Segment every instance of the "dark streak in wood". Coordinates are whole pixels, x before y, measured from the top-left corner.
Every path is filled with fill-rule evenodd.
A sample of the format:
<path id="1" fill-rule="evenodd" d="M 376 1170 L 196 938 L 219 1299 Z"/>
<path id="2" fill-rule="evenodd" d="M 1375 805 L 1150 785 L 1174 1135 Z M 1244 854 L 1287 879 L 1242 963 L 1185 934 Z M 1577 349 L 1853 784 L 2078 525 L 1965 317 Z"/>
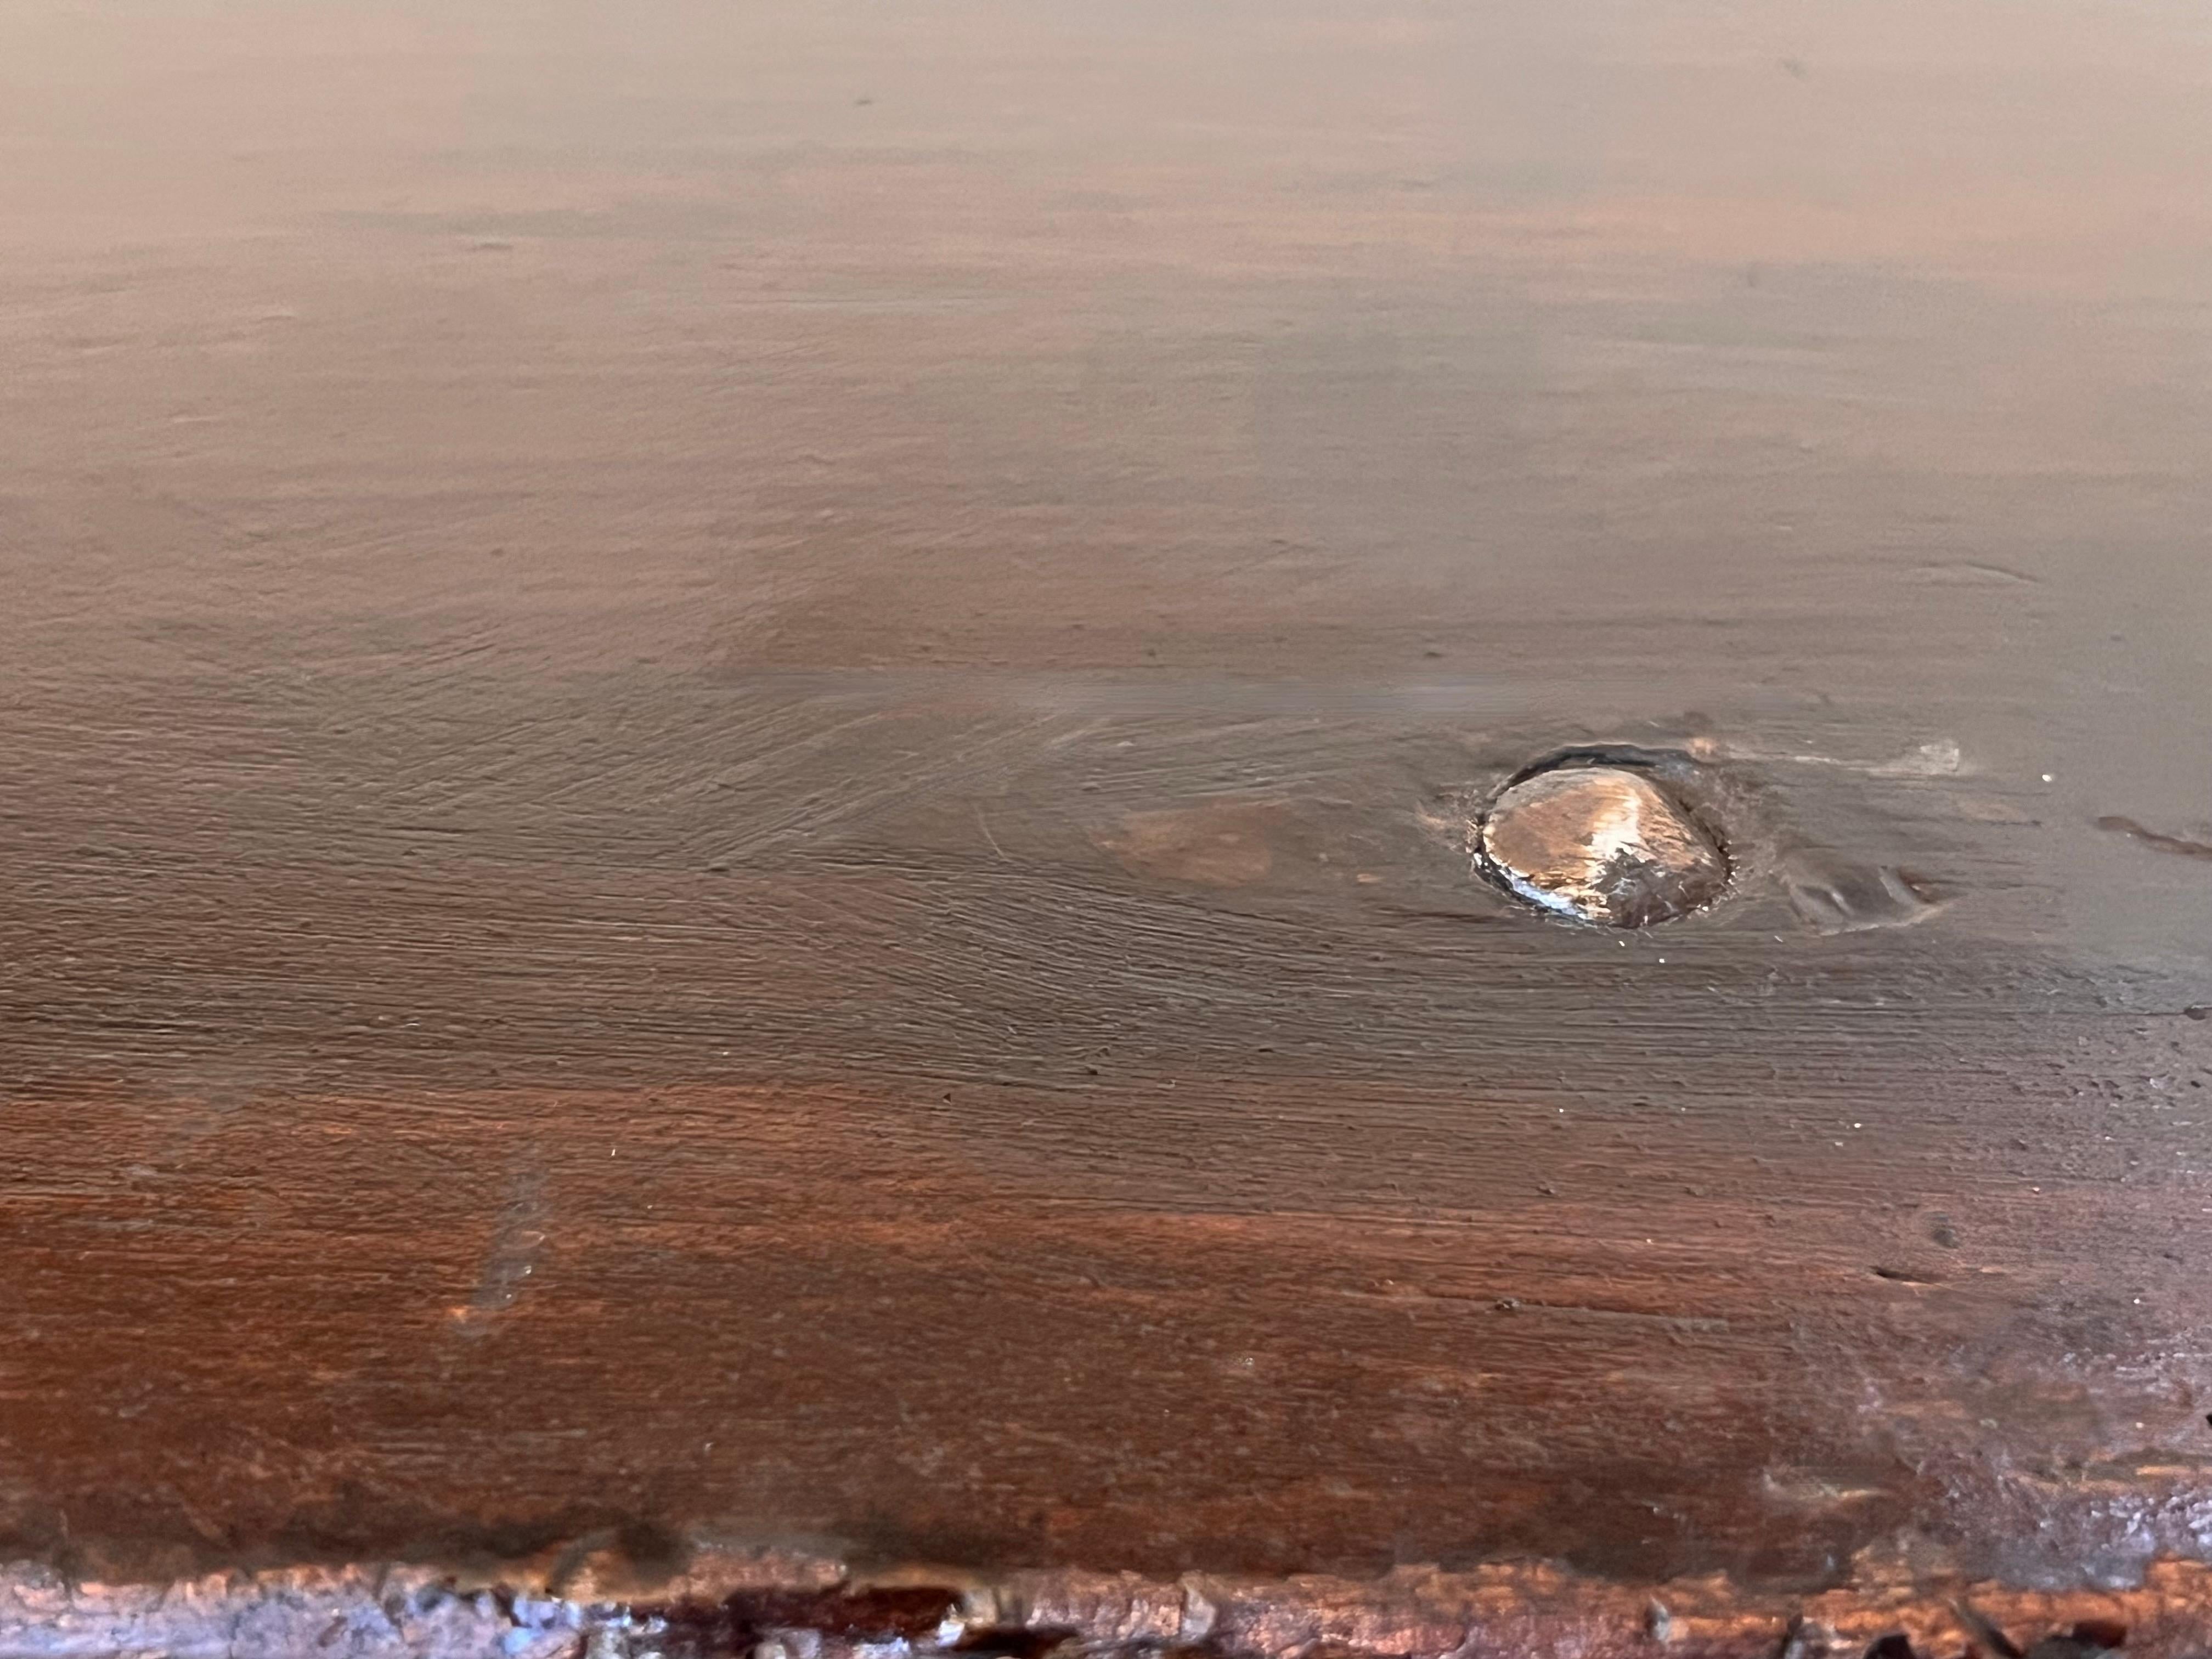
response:
<path id="1" fill-rule="evenodd" d="M 2212 860 L 2212 844 L 2191 841 L 2152 830 L 2128 817 L 2108 814 L 2095 820 L 2096 827 L 2106 831 L 2123 834 L 2157 850 L 2190 858 Z"/>

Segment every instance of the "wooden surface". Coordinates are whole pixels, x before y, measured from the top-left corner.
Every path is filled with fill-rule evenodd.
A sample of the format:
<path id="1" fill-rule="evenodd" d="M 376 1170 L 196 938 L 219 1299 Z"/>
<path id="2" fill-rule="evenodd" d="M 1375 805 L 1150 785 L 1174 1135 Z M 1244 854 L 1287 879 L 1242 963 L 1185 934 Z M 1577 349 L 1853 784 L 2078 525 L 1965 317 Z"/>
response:
<path id="1" fill-rule="evenodd" d="M 0 8 L 0 1545 L 111 1574 L 320 1559 L 455 1560 L 611 1539 L 650 1577 L 701 1540 L 795 1543 L 857 1561 L 1278 1573 L 1538 1556 L 1628 1580 L 1716 1571 L 1801 1586 L 1892 1568 L 2072 1584 L 2212 1552 L 2207 1267 L 2212 701 L 2212 13 L 2173 3 L 1381 5 L 262 5 Z M 1463 841 L 1468 805 L 1535 758 L 1586 744 L 1688 757 L 1723 805 L 1740 891 L 1706 916 L 1623 937 L 1547 924 L 1474 878 Z"/>

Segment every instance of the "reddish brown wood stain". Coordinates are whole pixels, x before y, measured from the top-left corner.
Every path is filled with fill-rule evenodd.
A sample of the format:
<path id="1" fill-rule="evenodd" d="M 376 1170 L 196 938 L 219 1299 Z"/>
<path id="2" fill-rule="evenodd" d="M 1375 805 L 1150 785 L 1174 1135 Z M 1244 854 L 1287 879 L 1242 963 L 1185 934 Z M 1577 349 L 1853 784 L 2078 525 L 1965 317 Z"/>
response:
<path id="1" fill-rule="evenodd" d="M 1635 1582 L 1713 1571 L 1795 1588 L 1897 1570 L 2075 1585 L 2209 1553 L 2204 1273 L 2211 902 L 2205 770 L 2212 143 L 2198 9 L 1988 3 L 1837 9 L 1011 6 L 316 9 L 164 3 L 131 15 L 23 6 L 0 23 L 0 1545 L 84 1573 L 152 1573 L 331 1558 L 459 1563 L 611 1537 L 649 1582 L 702 1539 L 800 1543 L 857 1562 L 1271 1574 L 1539 1557 Z M 1537 757 L 1590 744 L 1686 750 L 1723 780 L 1738 892 L 1705 916 L 1622 939 L 1546 926 L 1473 877 L 1453 815 Z"/>

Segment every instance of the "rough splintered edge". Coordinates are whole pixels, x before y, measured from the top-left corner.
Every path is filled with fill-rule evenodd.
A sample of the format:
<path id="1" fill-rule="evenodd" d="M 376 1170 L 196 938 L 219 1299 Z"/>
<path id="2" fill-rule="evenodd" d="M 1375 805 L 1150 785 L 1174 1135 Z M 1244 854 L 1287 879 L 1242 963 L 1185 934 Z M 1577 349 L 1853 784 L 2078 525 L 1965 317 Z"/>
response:
<path id="1" fill-rule="evenodd" d="M 2124 1659 L 2191 1659 L 2212 1642 L 2212 1567 L 2179 1561 L 2153 1564 L 2138 1586 L 2114 1590 L 2028 1591 L 1965 1582 L 1878 1583 L 1794 1598 L 1744 1591 L 1721 1577 L 1635 1585 L 1588 1580 L 1539 1563 L 1501 1565 L 1459 1572 L 1408 1567 L 1370 1581 L 1306 1575 L 1281 1580 L 1195 1575 L 1170 1581 L 1131 1575 L 1045 1570 L 987 1578 L 916 1569 L 887 1578 L 853 1579 L 834 1563 L 733 1556 L 701 1559 L 653 1601 L 586 1601 L 510 1587 L 468 1591 L 432 1569 L 350 1567 L 221 1575 L 168 1585 L 74 1583 L 41 1565 L 0 1569 L 0 1659 L 104 1659 L 156 1654 L 196 1659 L 628 1659 L 781 1656 L 785 1659 L 917 1659 L 954 1652 L 1007 1656 L 1073 1642 L 1088 1656 L 1205 1654 L 1228 1659 L 1311 1659 L 1321 1654 L 1395 1659 L 1653 1659 L 1657 1650 L 1685 1659 L 1860 1659 L 1870 1650 L 1998 1659 L 1990 1642 L 2072 1653 L 2124 1644 Z M 923 1635 L 854 1634 L 851 1609 L 890 1587 L 941 1594 L 946 1611 Z"/>

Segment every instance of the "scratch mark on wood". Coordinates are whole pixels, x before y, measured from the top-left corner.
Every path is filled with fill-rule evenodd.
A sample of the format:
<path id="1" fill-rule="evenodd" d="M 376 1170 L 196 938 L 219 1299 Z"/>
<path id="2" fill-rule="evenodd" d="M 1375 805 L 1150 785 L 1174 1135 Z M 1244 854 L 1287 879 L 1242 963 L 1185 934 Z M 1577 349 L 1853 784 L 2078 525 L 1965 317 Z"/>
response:
<path id="1" fill-rule="evenodd" d="M 511 1178 L 494 1221 L 491 1237 L 486 1248 L 475 1290 L 466 1304 L 452 1310 L 458 1334 L 468 1339 L 486 1335 L 498 1317 L 516 1307 L 535 1272 L 547 1234 L 546 1177 L 543 1169 L 526 1166 Z"/>

